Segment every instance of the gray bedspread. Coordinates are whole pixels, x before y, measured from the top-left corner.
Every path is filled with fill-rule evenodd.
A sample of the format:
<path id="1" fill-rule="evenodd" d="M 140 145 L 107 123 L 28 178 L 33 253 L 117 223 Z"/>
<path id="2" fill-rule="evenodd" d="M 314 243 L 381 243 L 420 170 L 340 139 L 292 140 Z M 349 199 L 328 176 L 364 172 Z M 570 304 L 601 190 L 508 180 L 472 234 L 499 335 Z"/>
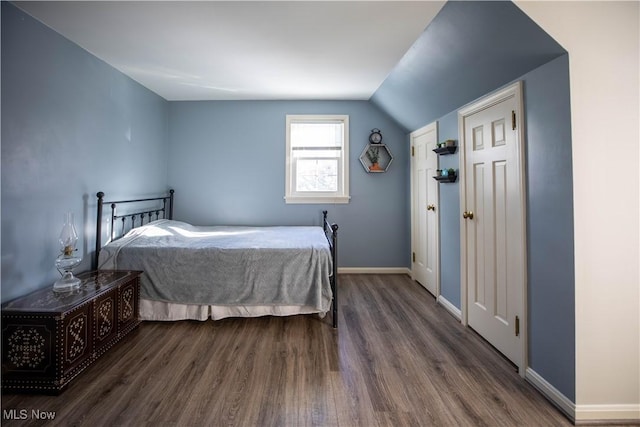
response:
<path id="1" fill-rule="evenodd" d="M 193 226 L 184 222 L 165 220 L 159 220 L 133 230 L 124 237 L 106 245 L 100 253 L 100 268 L 143 270 L 141 293 L 142 298 L 159 301 L 190 304 L 229 305 L 303 305 L 314 307 L 321 313 L 327 313 L 332 299 L 330 280 L 332 265 L 330 249 L 322 228 L 301 226 L 273 227 L 214 226 L 210 227 Z"/>

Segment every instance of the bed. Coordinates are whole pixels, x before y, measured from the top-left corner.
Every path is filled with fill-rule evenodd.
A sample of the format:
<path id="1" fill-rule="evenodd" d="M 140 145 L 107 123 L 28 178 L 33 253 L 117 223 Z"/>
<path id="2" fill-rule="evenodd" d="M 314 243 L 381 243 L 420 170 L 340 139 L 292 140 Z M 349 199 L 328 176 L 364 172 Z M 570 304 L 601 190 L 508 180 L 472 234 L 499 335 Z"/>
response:
<path id="1" fill-rule="evenodd" d="M 318 313 L 321 317 L 331 310 L 333 327 L 337 328 L 337 225 L 329 223 L 326 210 L 322 212 L 322 226 L 272 226 L 258 227 L 236 226 L 197 226 L 173 219 L 174 190 L 167 195 L 151 198 L 105 202 L 103 192 L 97 193 L 96 247 L 93 269 L 104 270 L 144 270 L 141 280 L 140 315 L 142 320 L 164 321 L 221 319 L 228 317 L 252 317 L 270 315 L 281 316 Z M 107 243 L 102 245 L 104 220 L 108 220 Z M 112 213 L 104 215 L 104 205 L 110 206 Z"/>

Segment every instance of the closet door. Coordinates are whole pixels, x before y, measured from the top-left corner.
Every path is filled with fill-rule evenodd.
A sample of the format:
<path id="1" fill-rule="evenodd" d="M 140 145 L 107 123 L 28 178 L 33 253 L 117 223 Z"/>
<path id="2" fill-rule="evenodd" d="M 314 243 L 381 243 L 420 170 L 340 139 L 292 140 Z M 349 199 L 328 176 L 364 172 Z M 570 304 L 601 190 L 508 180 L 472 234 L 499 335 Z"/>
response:
<path id="1" fill-rule="evenodd" d="M 438 165 L 438 155 L 433 151 L 437 143 L 437 123 L 435 122 L 414 132 L 410 135 L 411 149 L 411 195 L 412 217 L 412 278 L 418 282 L 437 298 L 439 294 L 439 235 L 438 183 L 434 178 Z"/>

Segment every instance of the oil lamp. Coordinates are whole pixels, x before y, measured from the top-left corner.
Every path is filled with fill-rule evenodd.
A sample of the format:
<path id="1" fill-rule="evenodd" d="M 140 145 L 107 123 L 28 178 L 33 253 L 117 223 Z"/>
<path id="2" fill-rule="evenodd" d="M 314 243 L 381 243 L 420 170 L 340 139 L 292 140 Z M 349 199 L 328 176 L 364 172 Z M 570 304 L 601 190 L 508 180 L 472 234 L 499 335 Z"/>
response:
<path id="1" fill-rule="evenodd" d="M 55 264 L 62 277 L 54 283 L 53 288 L 55 292 L 68 292 L 80 288 L 81 280 L 73 276 L 72 269 L 79 265 L 83 258 L 76 256 L 76 245 L 78 240 L 78 236 L 74 224 L 73 213 L 69 212 L 64 215 L 64 223 L 59 237 L 60 249 L 60 254 L 56 259 Z"/>

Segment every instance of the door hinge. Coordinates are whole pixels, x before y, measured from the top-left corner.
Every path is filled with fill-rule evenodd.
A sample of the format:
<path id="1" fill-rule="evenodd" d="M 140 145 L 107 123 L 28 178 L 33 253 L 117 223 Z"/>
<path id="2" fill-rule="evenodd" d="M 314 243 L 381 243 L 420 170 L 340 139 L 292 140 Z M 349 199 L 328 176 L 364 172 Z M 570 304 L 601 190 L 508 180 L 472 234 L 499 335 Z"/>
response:
<path id="1" fill-rule="evenodd" d="M 520 332 L 520 321 L 518 316 L 516 316 L 515 321 L 515 335 L 516 337 L 519 336 Z"/>
<path id="2" fill-rule="evenodd" d="M 512 110 L 512 130 L 515 130 L 516 128 L 516 114 L 514 110 Z"/>
<path id="3" fill-rule="evenodd" d="M 416 256 L 415 252 L 412 252 L 412 262 L 414 262 L 415 264 L 416 260 Z"/>
<path id="4" fill-rule="evenodd" d="M 411 156 L 413 157 L 415 153 L 414 152 L 414 146 L 412 146 L 411 149 Z"/>

